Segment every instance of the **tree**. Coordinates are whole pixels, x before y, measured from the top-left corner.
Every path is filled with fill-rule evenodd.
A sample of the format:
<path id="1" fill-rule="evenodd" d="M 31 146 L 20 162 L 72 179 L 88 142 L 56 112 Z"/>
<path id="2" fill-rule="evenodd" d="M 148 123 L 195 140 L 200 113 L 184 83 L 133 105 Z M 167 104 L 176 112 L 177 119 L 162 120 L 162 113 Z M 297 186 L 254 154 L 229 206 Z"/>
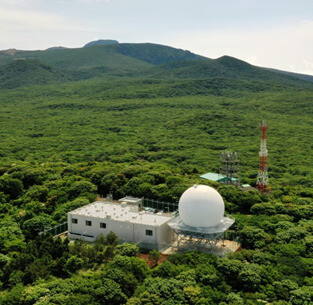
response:
<path id="1" fill-rule="evenodd" d="M 222 258 L 217 263 L 217 269 L 226 277 L 228 281 L 237 283 L 237 280 L 239 273 L 243 268 L 243 262 L 240 261 L 236 259 Z"/>
<path id="2" fill-rule="evenodd" d="M 90 199 L 90 201 L 94 200 L 96 196 L 95 195 L 97 191 L 97 187 L 95 185 L 88 181 L 77 181 L 73 183 L 69 190 L 69 193 L 72 199 L 79 197 L 85 197 L 89 199 Z"/>
<path id="3" fill-rule="evenodd" d="M 30 239 L 35 238 L 38 234 L 40 232 L 50 228 L 52 225 L 53 221 L 52 221 L 50 216 L 45 214 L 43 214 L 34 217 L 24 222 L 23 227 L 23 231 L 24 231 L 27 238 Z"/>
<path id="4" fill-rule="evenodd" d="M 153 250 L 149 252 L 149 257 L 148 255 L 149 262 L 153 263 L 152 264 L 152 267 L 154 267 L 158 265 L 158 262 L 161 257 L 161 253 L 156 250 Z"/>
<path id="5" fill-rule="evenodd" d="M 15 251 L 20 251 L 24 248 L 25 248 L 24 236 L 18 224 L 8 218 L 1 220 L 0 221 L 0 253 L 7 254 L 8 252 Z"/>
<path id="6" fill-rule="evenodd" d="M 257 290 L 261 282 L 261 278 L 260 273 L 261 271 L 259 266 L 255 264 L 246 264 L 243 269 L 244 270 L 240 271 L 238 276 L 239 286 L 243 287 L 244 290 L 253 292 Z"/>
<path id="7" fill-rule="evenodd" d="M 4 305 L 18 305 L 22 303 L 20 302 L 24 288 L 22 284 L 18 284 L 15 286 L 9 291 L 5 294 L 1 296 L 1 304 Z"/>
<path id="8" fill-rule="evenodd" d="M 137 297 L 132 297 L 130 298 L 129 298 L 126 304 L 127 305 L 142 305 L 141 300 Z M 157 303 L 156 305 L 158 305 Z"/>
<path id="9" fill-rule="evenodd" d="M 313 291 L 312 287 L 303 287 L 298 289 L 297 289 L 290 292 L 291 297 L 290 298 L 290 303 L 293 305 L 311 305 L 313 300 Z"/>
<path id="10" fill-rule="evenodd" d="M 137 288 L 136 293 L 138 293 L 140 299 L 143 304 L 149 304 L 149 302 L 145 300 L 148 299 L 153 295 L 157 297 L 153 297 L 158 300 L 161 298 L 163 304 L 166 300 L 167 304 L 184 304 L 187 302 L 186 297 L 184 293 L 184 288 L 185 286 L 182 280 L 172 279 L 152 278 L 148 277 L 141 286 Z"/>
<path id="11" fill-rule="evenodd" d="M 184 293 L 186 297 L 187 301 L 188 299 L 189 304 L 196 304 L 199 299 L 199 297 L 201 293 L 201 288 L 197 286 L 188 286 L 184 288 Z"/>
<path id="12" fill-rule="evenodd" d="M 298 284 L 288 279 L 286 279 L 281 281 L 276 281 L 273 283 L 277 297 L 284 300 L 288 301 L 290 298 L 290 292 L 294 290 L 298 289 Z"/>
<path id="13" fill-rule="evenodd" d="M 93 296 L 95 297 L 95 301 L 105 305 L 107 304 L 114 305 L 119 305 L 125 303 L 127 299 L 126 295 L 124 294 L 119 285 L 115 282 L 109 279 L 103 279 L 103 281 L 100 287 L 95 288 L 94 292 L 92 292 Z"/>
<path id="14" fill-rule="evenodd" d="M 138 284 L 137 280 L 132 273 L 133 272 L 123 270 L 120 268 L 110 267 L 110 264 L 107 269 L 104 272 L 104 277 L 110 279 L 119 284 L 124 293 L 129 297 L 132 296 Z"/>
<path id="15" fill-rule="evenodd" d="M 132 256 L 136 256 L 139 252 L 139 247 L 136 245 L 132 243 L 123 243 L 125 244 L 117 245 L 116 248 L 116 253 L 123 256 L 127 256 L 131 257 Z"/>
<path id="16" fill-rule="evenodd" d="M 23 186 L 22 182 L 18 179 L 15 179 L 8 176 L 2 176 L 0 179 L 0 192 L 2 192 L 10 196 L 11 199 L 15 199 L 22 195 L 23 191 Z"/>
<path id="17" fill-rule="evenodd" d="M 285 231 L 283 231 L 279 232 L 276 236 L 277 243 L 281 244 L 284 243 L 284 244 L 291 243 L 296 243 L 304 239 L 307 234 L 308 236 L 308 231 L 304 228 L 297 226 L 298 227 L 293 227 Z"/>
<path id="18" fill-rule="evenodd" d="M 103 252 L 98 256 L 105 262 L 106 262 L 111 258 L 114 256 L 114 246 L 112 245 L 108 245 L 104 248 Z"/>
<path id="19" fill-rule="evenodd" d="M 49 268 L 49 264 L 48 260 L 44 257 L 44 258 L 35 260 L 30 264 L 26 267 L 25 271 L 24 282 L 29 283 L 31 283 L 41 278 L 41 279 L 45 279 L 50 273 Z"/>
<path id="20" fill-rule="evenodd" d="M 163 302 L 162 298 L 159 296 L 155 294 L 152 294 L 147 292 L 143 292 L 140 296 L 139 301 L 140 302 L 135 305 L 139 304 L 144 305 L 161 305 Z"/>
<path id="21" fill-rule="evenodd" d="M 59 222 L 65 222 L 67 219 L 67 213 L 72 210 L 74 210 L 85 205 L 89 204 L 89 200 L 86 198 L 80 197 L 78 198 L 77 198 L 72 201 L 59 205 L 58 205 L 53 214 L 53 219 Z"/>
<path id="22" fill-rule="evenodd" d="M 50 292 L 50 290 L 40 285 L 34 287 L 32 286 L 27 287 L 23 292 L 21 300 L 22 305 L 23 304 L 35 304 L 40 298 L 49 294 Z"/>
<path id="23" fill-rule="evenodd" d="M 244 305 L 244 300 L 240 297 L 241 296 L 235 293 L 229 293 L 227 296 L 226 301 L 227 299 L 228 304 L 233 305 Z"/>
<path id="24" fill-rule="evenodd" d="M 8 256 L 0 253 L 0 269 L 1 271 L 3 267 L 8 264 L 11 260 L 12 259 Z"/>
<path id="25" fill-rule="evenodd" d="M 83 259 L 80 258 L 75 255 L 73 256 L 71 256 L 67 261 L 65 265 L 65 270 L 69 273 L 74 273 L 80 269 L 81 269 L 84 263 Z"/>
<path id="26" fill-rule="evenodd" d="M 118 237 L 114 232 L 110 231 L 106 236 L 106 245 L 110 245 L 116 247 L 114 246 L 118 245 L 119 241 Z"/>
<path id="27" fill-rule="evenodd" d="M 247 226 L 239 232 L 239 236 L 242 247 L 245 248 L 249 249 L 260 248 L 264 247 L 269 237 L 262 229 L 250 226 Z"/>
<path id="28" fill-rule="evenodd" d="M 152 270 L 152 274 L 154 277 L 171 278 L 172 278 L 178 275 L 181 270 L 182 269 L 178 267 L 170 262 L 166 260 L 160 264 L 155 268 Z"/>
<path id="29" fill-rule="evenodd" d="M 206 285 L 216 285 L 220 280 L 221 275 L 219 274 L 213 265 L 201 264 L 200 264 L 196 267 L 195 272 L 196 270 L 196 276 L 197 282 Z"/>
<path id="30" fill-rule="evenodd" d="M 274 205 L 270 203 L 257 203 L 252 206 L 250 210 L 252 214 L 259 215 L 263 215 L 261 214 L 268 215 L 273 215 L 276 213 L 276 209 Z"/>
<path id="31" fill-rule="evenodd" d="M 307 236 L 306 236 L 304 240 L 304 241 L 306 248 L 306 252 L 307 254 L 311 254 L 312 256 L 313 250 L 313 236 L 311 235 Z"/>

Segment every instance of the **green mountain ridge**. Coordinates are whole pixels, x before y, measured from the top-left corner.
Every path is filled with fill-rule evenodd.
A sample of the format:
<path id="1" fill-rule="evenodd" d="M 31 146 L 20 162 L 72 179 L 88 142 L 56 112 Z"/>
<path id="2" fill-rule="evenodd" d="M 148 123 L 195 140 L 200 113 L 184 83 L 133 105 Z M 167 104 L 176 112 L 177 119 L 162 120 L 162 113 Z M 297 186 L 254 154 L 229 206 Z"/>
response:
<path id="1" fill-rule="evenodd" d="M 295 74 L 281 73 L 276 70 L 270 70 L 252 65 L 238 59 L 227 56 L 224 56 L 215 60 L 211 59 L 204 59 L 200 61 L 193 60 L 179 61 L 175 61 L 153 67 L 147 72 L 146 76 L 155 79 L 170 79 L 201 80 L 218 78 L 222 83 L 224 79 L 233 80 L 257 81 L 261 83 L 264 82 L 271 82 L 273 86 L 275 84 L 285 85 L 285 84 L 297 86 L 311 86 L 310 82 L 310 78 L 304 78 Z M 229 80 L 225 82 L 229 84 Z"/>
<path id="2" fill-rule="evenodd" d="M 157 79 L 210 79 L 214 78 L 225 79 L 239 79 L 251 81 L 262 81 L 300 86 L 309 86 L 313 81 L 313 77 L 282 71 L 254 66 L 243 61 L 229 56 L 223 56 L 217 59 L 210 59 L 184 50 L 162 45 L 147 43 L 136 44 L 132 43 L 121 43 L 109 40 L 101 40 L 88 43 L 87 47 L 71 49 L 62 47 L 53 48 L 43 51 L 32 51 L 8 50 L 0 52 L 0 66 L 4 80 L 1 87 L 6 89 L 23 86 L 46 84 L 58 82 L 83 80 L 93 78 L 110 78 L 123 77 Z M 29 61 L 27 78 L 25 75 L 25 70 L 10 66 L 14 61 L 18 61 L 22 65 L 21 60 Z M 46 65 L 50 67 L 50 71 L 42 67 Z M 31 74 L 36 73 L 42 77 Z"/>

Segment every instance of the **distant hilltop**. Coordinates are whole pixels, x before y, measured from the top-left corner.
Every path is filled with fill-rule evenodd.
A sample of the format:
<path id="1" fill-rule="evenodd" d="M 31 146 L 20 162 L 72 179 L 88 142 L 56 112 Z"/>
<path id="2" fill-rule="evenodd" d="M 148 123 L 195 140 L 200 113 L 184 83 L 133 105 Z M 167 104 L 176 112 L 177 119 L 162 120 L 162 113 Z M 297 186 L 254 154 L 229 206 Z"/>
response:
<path id="1" fill-rule="evenodd" d="M 88 47 L 95 46 L 100 45 L 98 46 L 103 45 L 101 46 L 106 45 L 118 44 L 120 43 L 116 40 L 112 40 L 104 39 L 106 40 L 101 39 L 101 40 L 92 41 L 84 45 L 84 47 Z"/>
<path id="2" fill-rule="evenodd" d="M 51 47 L 46 49 L 46 51 L 51 51 L 61 49 L 68 49 L 66 47 L 58 46 L 54 46 L 56 47 Z"/>
<path id="3" fill-rule="evenodd" d="M 0 51 L 0 54 L 3 55 L 7 55 L 12 56 L 21 51 L 13 48 L 11 49 L 9 49 Z"/>

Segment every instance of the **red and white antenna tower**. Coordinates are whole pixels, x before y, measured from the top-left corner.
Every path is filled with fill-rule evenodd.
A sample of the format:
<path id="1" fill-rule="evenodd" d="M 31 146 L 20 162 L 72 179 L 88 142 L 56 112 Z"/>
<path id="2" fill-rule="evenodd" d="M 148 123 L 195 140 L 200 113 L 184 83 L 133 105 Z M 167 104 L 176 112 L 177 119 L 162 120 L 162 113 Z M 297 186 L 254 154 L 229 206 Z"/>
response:
<path id="1" fill-rule="evenodd" d="M 264 120 L 263 120 L 261 125 L 260 127 L 262 134 L 260 149 L 259 155 L 260 159 L 260 161 L 257 179 L 256 188 L 260 190 L 263 194 L 270 191 L 270 187 L 267 168 L 268 170 L 267 162 L 268 152 L 266 142 L 266 138 L 268 126 L 266 124 Z"/>

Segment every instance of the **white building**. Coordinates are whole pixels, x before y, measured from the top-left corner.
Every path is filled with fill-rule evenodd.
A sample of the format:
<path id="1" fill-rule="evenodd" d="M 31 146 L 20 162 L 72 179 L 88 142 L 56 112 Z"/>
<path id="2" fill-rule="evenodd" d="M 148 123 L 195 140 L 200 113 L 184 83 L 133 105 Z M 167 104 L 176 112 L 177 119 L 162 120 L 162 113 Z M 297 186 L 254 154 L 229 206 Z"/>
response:
<path id="1" fill-rule="evenodd" d="M 170 214 L 160 213 L 155 213 L 148 211 L 139 211 L 139 207 L 141 203 L 140 199 L 125 197 L 121 203 L 117 203 L 106 201 L 98 201 L 82 207 L 68 213 L 68 237 L 72 239 L 81 239 L 92 242 L 101 234 L 105 235 L 111 231 L 118 236 L 120 241 L 133 242 L 140 245 L 145 248 L 154 249 L 160 249 L 164 246 L 170 244 L 174 239 L 174 233 L 167 223 L 174 217 Z"/>
<path id="2" fill-rule="evenodd" d="M 107 201 L 98 201 L 82 207 L 68 213 L 68 237 L 72 239 L 80 239 L 92 242 L 101 234 L 107 235 L 111 230 L 116 234 L 121 242 L 132 242 L 138 244 L 141 248 L 163 250 L 166 248 L 176 247 L 182 250 L 186 249 L 207 250 L 217 254 L 226 253 L 225 249 L 224 236 L 225 232 L 232 226 L 235 221 L 228 217 L 224 217 L 224 212 L 225 208 L 223 199 L 215 189 L 205 185 L 194 185 L 185 191 L 180 199 L 178 208 L 179 214 L 175 218 L 173 214 L 158 212 L 149 208 L 144 208 L 142 200 L 138 198 L 128 197 L 124 197 L 117 202 Z"/>

